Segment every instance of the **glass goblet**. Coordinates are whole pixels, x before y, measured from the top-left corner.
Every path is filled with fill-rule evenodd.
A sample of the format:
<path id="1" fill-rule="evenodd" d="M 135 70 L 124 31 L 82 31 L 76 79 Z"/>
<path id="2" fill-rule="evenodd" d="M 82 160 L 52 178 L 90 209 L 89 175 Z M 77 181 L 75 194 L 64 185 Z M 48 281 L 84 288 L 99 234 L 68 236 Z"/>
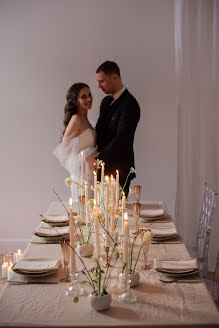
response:
<path id="1" fill-rule="evenodd" d="M 73 272 L 69 275 L 71 276 L 71 284 L 66 290 L 66 296 L 75 297 L 77 297 L 83 294 L 84 290 L 79 284 L 78 281 L 79 272 Z"/>
<path id="2" fill-rule="evenodd" d="M 70 255 L 70 248 L 68 244 L 69 242 L 69 240 L 63 239 L 65 240 L 61 240 L 60 243 L 63 256 L 64 268 L 64 273 L 65 277 L 64 277 L 63 281 L 67 281 L 66 282 L 70 281 L 69 269 Z"/>
<path id="3" fill-rule="evenodd" d="M 130 289 L 131 280 L 128 277 L 127 279 L 123 273 L 120 273 L 119 278 L 120 284 L 124 291 L 120 296 L 119 294 L 118 301 L 120 303 L 135 303 L 136 301 L 136 297 Z"/>

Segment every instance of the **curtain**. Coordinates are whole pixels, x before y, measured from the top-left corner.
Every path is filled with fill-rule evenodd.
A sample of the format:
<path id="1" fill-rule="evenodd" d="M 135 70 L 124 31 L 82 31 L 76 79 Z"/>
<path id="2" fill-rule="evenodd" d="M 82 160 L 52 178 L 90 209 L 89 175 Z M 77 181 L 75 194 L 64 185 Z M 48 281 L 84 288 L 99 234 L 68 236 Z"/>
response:
<path id="1" fill-rule="evenodd" d="M 190 250 L 195 247 L 197 229 L 199 213 L 201 205 L 202 190 L 205 180 L 214 189 L 219 191 L 219 1 L 215 0 L 174 0 L 174 7 L 175 54 L 175 68 L 177 83 L 177 98 L 176 96 L 178 114 L 177 157 L 177 176 L 176 211 L 175 215 L 176 219 L 176 224 L 187 246 Z M 214 271 L 215 265 L 216 253 L 219 242 L 219 196 L 217 200 L 212 229 L 209 254 L 209 270 Z"/>

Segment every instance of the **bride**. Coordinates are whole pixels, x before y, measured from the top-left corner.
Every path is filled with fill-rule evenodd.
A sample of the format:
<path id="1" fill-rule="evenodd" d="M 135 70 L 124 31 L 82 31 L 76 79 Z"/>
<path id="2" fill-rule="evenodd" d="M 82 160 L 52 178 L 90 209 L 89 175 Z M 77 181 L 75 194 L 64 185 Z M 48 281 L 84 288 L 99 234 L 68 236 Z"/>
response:
<path id="1" fill-rule="evenodd" d="M 89 86 L 83 83 L 74 83 L 67 92 L 66 98 L 67 102 L 64 109 L 64 129 L 61 142 L 54 151 L 54 155 L 58 158 L 62 166 L 69 171 L 71 179 L 74 181 L 71 185 L 71 195 L 73 201 L 78 201 L 78 196 L 81 194 L 80 189 L 77 188 L 77 184 L 81 184 L 81 153 L 83 150 L 84 166 L 84 180 L 93 183 L 93 175 L 89 166 L 85 159 L 89 156 L 96 152 L 96 134 L 89 121 L 88 122 L 87 113 L 90 108 L 91 110 L 92 102 L 92 97 Z"/>

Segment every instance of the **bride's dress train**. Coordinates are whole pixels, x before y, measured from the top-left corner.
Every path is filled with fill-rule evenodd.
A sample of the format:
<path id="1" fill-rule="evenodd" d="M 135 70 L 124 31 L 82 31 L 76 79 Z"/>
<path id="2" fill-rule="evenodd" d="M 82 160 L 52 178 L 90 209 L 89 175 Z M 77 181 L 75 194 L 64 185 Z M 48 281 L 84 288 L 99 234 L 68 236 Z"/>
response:
<path id="1" fill-rule="evenodd" d="M 84 180 L 89 182 L 88 183 L 93 185 L 93 175 L 91 170 L 85 158 L 93 154 L 96 150 L 96 132 L 92 128 L 88 128 L 78 136 L 72 138 L 72 136 L 66 137 L 62 143 L 57 146 L 53 153 L 57 157 L 61 164 L 69 173 L 72 180 L 77 183 L 81 184 L 81 151 L 83 151 L 84 163 Z M 78 197 L 81 193 L 81 188 L 78 189 L 76 184 L 72 182 L 71 187 L 71 196 L 73 201 L 78 201 Z M 90 190 L 90 188 L 87 189 Z"/>

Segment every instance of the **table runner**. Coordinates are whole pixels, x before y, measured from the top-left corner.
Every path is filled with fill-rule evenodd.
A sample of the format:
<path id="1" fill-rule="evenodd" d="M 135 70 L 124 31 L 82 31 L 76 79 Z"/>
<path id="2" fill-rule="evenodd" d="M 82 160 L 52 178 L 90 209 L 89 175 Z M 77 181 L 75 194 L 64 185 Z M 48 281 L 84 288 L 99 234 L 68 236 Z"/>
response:
<path id="1" fill-rule="evenodd" d="M 89 307 L 86 295 L 82 296 L 77 304 L 73 303 L 70 297 L 65 297 L 65 291 L 69 284 L 62 282 L 56 285 L 43 284 L 13 285 L 7 283 L 0 297 L 0 326 L 33 327 L 139 327 L 192 327 L 199 326 L 208 327 L 219 326 L 219 317 L 218 312 L 214 303 L 210 296 L 204 283 L 164 283 L 159 280 L 159 274 L 153 270 L 147 271 L 140 270 L 140 284 L 132 290 L 137 295 L 137 302 L 133 304 L 121 304 L 117 302 L 119 290 L 112 283 L 113 301 L 110 309 L 102 312 L 96 312 Z M 149 260 L 152 264 L 154 258 L 185 259 L 189 259 L 190 257 L 184 244 L 150 244 Z M 40 244 L 30 243 L 24 253 L 24 258 L 40 258 L 62 259 L 61 248 L 59 244 Z M 46 214 L 57 213 L 65 214 L 60 203 L 52 203 Z M 134 219 L 130 218 L 130 229 L 134 229 Z M 139 225 L 147 227 L 150 224 L 142 223 Z M 85 292 L 89 293 L 89 288 L 85 287 Z M 138 268 L 142 264 L 141 259 L 137 266 Z M 162 223 L 153 223 L 154 226 L 161 224 Z M 153 203 L 155 208 L 158 203 Z"/>

